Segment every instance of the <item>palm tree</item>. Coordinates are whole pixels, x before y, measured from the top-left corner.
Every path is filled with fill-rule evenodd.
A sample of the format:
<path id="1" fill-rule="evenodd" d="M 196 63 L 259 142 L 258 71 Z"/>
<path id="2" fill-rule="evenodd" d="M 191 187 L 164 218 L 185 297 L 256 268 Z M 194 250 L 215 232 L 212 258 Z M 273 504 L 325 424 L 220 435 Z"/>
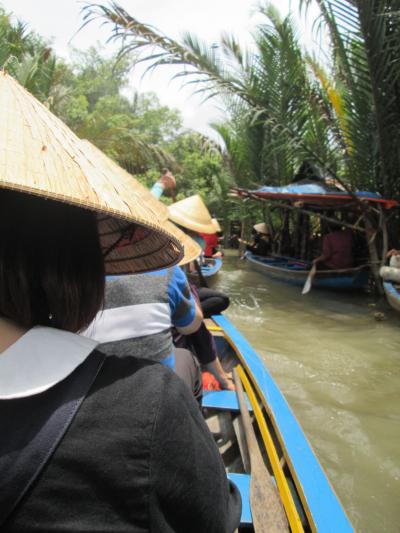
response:
<path id="1" fill-rule="evenodd" d="M 399 169 L 400 165 L 400 66 L 398 59 L 400 55 L 400 0 L 316 0 L 331 37 L 333 58 L 333 75 L 336 80 L 345 117 L 340 126 L 349 148 L 348 157 L 348 171 L 359 186 L 374 188 L 387 196 L 400 197 Z M 307 6 L 312 0 L 302 0 L 302 4 Z"/>
<path id="2" fill-rule="evenodd" d="M 277 11 L 270 5 L 259 8 L 266 20 L 265 25 L 260 25 L 255 36 L 256 53 L 243 50 L 232 36 L 223 36 L 219 47 L 208 47 L 191 34 L 186 34 L 180 43 L 139 22 L 114 2 L 109 6 L 91 4 L 85 8 L 84 25 L 99 17 L 112 24 L 111 40 L 121 41 L 120 58 L 132 52 L 145 52 L 137 61 L 147 61 L 149 70 L 168 64 L 182 67 L 175 77 L 182 77 L 187 84 L 196 84 L 197 91 L 205 93 L 207 98 L 218 95 L 223 97 L 229 119 L 216 127 L 231 150 L 231 162 L 238 165 L 234 173 L 248 183 L 259 184 L 267 180 L 271 183 L 287 183 L 292 178 L 295 168 L 307 156 L 333 172 L 337 165 L 336 146 L 332 142 L 329 132 L 329 125 L 321 111 L 322 99 L 320 88 L 311 81 L 290 17 L 281 20 Z"/>

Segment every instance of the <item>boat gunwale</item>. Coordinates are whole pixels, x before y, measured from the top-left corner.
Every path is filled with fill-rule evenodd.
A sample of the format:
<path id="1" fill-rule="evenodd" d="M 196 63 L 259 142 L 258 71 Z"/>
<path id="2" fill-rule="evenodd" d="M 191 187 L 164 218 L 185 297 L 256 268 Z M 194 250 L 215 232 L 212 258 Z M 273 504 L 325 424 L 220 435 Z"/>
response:
<path id="1" fill-rule="evenodd" d="M 245 338 L 229 321 L 226 317 L 220 315 L 211 317 L 222 330 L 226 340 L 234 350 L 253 384 L 272 423 L 294 481 L 312 530 L 321 533 L 327 533 L 332 531 L 331 526 L 344 533 L 354 531 L 341 502 L 325 473 L 300 425 L 285 398 L 257 353 L 253 349 Z M 314 488 L 316 484 L 315 477 L 319 478 L 318 490 Z M 321 500 L 324 495 L 325 503 L 321 512 Z M 307 467 L 303 466 L 307 455 Z M 296 442 L 291 442 L 293 438 L 295 432 Z"/>

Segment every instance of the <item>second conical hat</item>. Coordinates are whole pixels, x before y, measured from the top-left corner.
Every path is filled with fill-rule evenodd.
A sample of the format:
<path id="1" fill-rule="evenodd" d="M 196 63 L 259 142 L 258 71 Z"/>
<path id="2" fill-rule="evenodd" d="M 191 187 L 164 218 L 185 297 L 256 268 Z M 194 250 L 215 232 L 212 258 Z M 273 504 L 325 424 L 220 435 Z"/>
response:
<path id="1" fill-rule="evenodd" d="M 171 221 L 178 225 L 195 232 L 208 234 L 215 233 L 215 228 L 212 222 L 211 216 L 205 204 L 199 195 L 194 195 L 177 202 L 169 206 L 169 217 Z"/>
<path id="2" fill-rule="evenodd" d="M 269 234 L 268 225 L 267 227 L 266 223 L 262 222 L 254 225 L 253 228 L 259 233 L 267 235 Z"/>
<path id="3" fill-rule="evenodd" d="M 74 205 L 97 213 L 100 242 L 105 260 L 106 273 L 114 274 L 149 271 L 174 265 L 182 258 L 183 250 L 178 240 L 163 227 L 164 219 L 159 217 L 159 206 L 143 200 L 143 192 L 137 181 L 112 170 L 84 147 L 81 141 L 68 127 L 6 73 L 0 71 L 0 187 Z"/>

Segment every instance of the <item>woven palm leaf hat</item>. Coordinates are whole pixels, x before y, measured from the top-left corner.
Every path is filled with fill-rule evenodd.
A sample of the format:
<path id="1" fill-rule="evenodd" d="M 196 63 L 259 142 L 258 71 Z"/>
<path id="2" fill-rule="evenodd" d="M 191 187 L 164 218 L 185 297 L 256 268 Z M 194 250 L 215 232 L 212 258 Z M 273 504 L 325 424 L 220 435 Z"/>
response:
<path id="1" fill-rule="evenodd" d="M 175 203 L 169 206 L 169 217 L 171 221 L 186 229 L 199 233 L 211 234 L 215 232 L 215 228 L 212 222 L 211 216 L 205 204 L 199 195 L 193 195 Z"/>
<path id="2" fill-rule="evenodd" d="M 253 227 L 258 233 L 268 235 L 269 233 L 268 227 L 265 222 L 260 223 L 256 224 Z"/>
<path id="3" fill-rule="evenodd" d="M 145 197 L 142 186 L 128 174 L 116 173 L 102 163 L 91 153 L 87 152 L 82 142 L 68 127 L 6 73 L 0 71 L 0 187 L 34 195 L 53 200 L 63 202 L 93 211 L 97 213 L 100 241 L 104 256 L 106 273 L 113 274 L 143 272 L 171 266 L 181 260 L 183 251 L 179 241 L 166 229 L 159 203 L 149 196 Z"/>
<path id="4" fill-rule="evenodd" d="M 167 206 L 155 198 L 148 189 L 135 180 L 129 173 L 106 155 L 99 149 L 87 140 L 81 140 L 86 155 L 94 159 L 97 159 L 98 163 L 109 169 L 113 173 L 120 176 L 124 179 L 134 180 L 138 186 L 137 194 L 141 196 L 142 201 L 151 206 L 153 211 L 158 213 L 158 216 L 163 220 L 162 224 L 164 229 L 175 237 L 183 247 L 184 253 L 179 265 L 187 264 L 197 258 L 201 253 L 201 247 L 192 239 L 171 222 L 168 221 L 168 210 Z"/>

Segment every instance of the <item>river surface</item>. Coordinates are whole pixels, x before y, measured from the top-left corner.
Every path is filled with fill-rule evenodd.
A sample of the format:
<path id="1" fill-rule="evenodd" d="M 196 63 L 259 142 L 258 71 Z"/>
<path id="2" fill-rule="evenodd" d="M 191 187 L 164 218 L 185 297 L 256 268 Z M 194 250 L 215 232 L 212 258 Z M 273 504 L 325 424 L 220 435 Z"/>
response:
<path id="1" fill-rule="evenodd" d="M 356 530 L 362 532 L 400 532 L 400 316 L 382 302 L 376 302 L 374 298 L 365 294 L 344 294 L 313 290 L 306 296 L 301 296 L 301 289 L 271 279 L 265 275 L 251 270 L 251 266 L 237 258 L 237 252 L 228 250 L 223 269 L 215 286 L 230 295 L 231 304 L 226 314 L 262 357 L 293 410 L 342 502 Z M 385 320 L 377 321 L 374 315 L 379 312 L 385 313 Z"/>

